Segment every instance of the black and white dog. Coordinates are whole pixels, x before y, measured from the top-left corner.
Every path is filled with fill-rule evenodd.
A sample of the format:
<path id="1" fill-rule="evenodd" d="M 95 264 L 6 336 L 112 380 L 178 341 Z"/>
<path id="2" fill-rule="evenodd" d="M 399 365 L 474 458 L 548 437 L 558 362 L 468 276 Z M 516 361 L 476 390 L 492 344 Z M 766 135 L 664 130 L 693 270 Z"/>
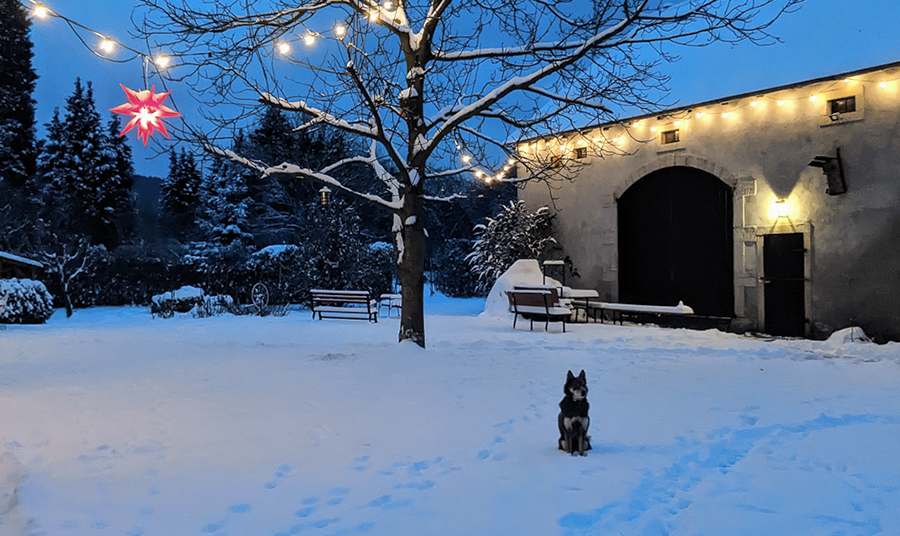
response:
<path id="1" fill-rule="evenodd" d="M 587 401 L 588 391 L 584 369 L 576 378 L 569 369 L 564 387 L 565 396 L 559 404 L 561 410 L 558 417 L 558 425 L 560 433 L 559 449 L 574 455 L 576 451 L 583 456 L 586 450 L 591 450 L 590 438 L 587 434 L 591 420 L 588 415 L 589 405 Z"/>

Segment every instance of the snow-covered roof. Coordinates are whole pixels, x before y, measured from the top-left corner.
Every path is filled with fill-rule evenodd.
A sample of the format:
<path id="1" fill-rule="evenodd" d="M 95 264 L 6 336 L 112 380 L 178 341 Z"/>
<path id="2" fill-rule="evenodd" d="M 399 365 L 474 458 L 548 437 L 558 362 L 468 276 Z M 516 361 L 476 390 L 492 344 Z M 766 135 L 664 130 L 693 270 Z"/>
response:
<path id="1" fill-rule="evenodd" d="M 24 264 L 38 268 L 43 269 L 43 264 L 39 262 L 16 255 L 0 251 L 0 259 L 3 259 Z"/>

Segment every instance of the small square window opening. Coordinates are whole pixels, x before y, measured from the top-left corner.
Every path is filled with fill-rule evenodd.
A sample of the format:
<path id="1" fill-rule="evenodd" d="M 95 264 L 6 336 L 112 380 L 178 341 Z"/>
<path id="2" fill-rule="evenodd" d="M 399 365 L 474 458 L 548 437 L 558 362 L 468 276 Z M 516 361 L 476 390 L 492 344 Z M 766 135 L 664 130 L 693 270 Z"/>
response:
<path id="1" fill-rule="evenodd" d="M 856 100 L 854 95 L 850 97 L 841 98 L 828 101 L 828 106 L 829 114 L 851 113 L 856 111 Z"/>
<path id="2" fill-rule="evenodd" d="M 588 154 L 588 152 L 587 147 L 578 147 L 576 148 L 575 149 L 575 158 L 578 159 L 582 159 L 587 158 Z"/>
<path id="3" fill-rule="evenodd" d="M 676 143 L 680 141 L 680 130 L 676 129 L 676 130 L 665 131 L 661 133 L 660 140 L 662 144 L 669 144 Z"/>

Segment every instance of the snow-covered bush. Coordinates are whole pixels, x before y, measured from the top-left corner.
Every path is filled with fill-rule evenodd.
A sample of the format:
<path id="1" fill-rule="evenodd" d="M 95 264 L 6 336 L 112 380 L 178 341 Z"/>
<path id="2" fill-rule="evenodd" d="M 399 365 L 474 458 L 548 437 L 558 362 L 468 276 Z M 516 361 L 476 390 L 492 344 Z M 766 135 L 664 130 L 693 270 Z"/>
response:
<path id="1" fill-rule="evenodd" d="M 553 217 L 548 207 L 542 207 L 533 212 L 526 207 L 524 201 L 517 201 L 501 207 L 501 212 L 493 218 L 488 218 L 487 224 L 475 226 L 477 237 L 473 250 L 466 258 L 478 280 L 479 290 L 486 293 L 497 279 L 516 261 L 522 259 L 539 259 L 550 246 L 556 244 L 556 240 L 550 236 Z"/>
<path id="2" fill-rule="evenodd" d="M 197 318 L 204 318 L 221 315 L 227 313 L 239 315 L 243 313 L 242 309 L 236 305 L 233 298 L 227 295 L 217 295 L 213 296 L 204 296 L 202 302 L 194 307 L 191 311 L 192 315 Z"/>
<path id="3" fill-rule="evenodd" d="M 308 262 L 301 248 L 296 245 L 271 245 L 251 255 L 247 263 L 248 273 L 252 274 L 246 301 L 250 301 L 249 291 L 256 282 L 263 282 L 269 290 L 269 304 L 305 303 L 308 299 L 308 293 L 311 283 L 308 273 Z"/>
<path id="4" fill-rule="evenodd" d="M 147 305 L 154 294 L 160 294 L 171 288 L 189 283 L 180 280 L 179 259 L 171 253 L 164 257 L 158 252 L 146 246 L 125 245 L 111 251 L 99 249 L 88 259 L 82 274 L 70 283 L 70 292 L 73 303 L 76 307 L 86 307 L 98 305 Z"/>
<path id="5" fill-rule="evenodd" d="M 191 286 L 184 286 L 176 290 L 153 296 L 151 302 L 151 314 L 165 318 L 171 317 L 176 313 L 187 313 L 204 302 L 204 293 L 202 289 Z"/>
<path id="6" fill-rule="evenodd" d="M 13 279 L 0 279 L 0 323 L 36 324 L 46 322 L 52 314 L 53 310 L 52 305 L 53 299 L 43 283 L 28 279 Z"/>

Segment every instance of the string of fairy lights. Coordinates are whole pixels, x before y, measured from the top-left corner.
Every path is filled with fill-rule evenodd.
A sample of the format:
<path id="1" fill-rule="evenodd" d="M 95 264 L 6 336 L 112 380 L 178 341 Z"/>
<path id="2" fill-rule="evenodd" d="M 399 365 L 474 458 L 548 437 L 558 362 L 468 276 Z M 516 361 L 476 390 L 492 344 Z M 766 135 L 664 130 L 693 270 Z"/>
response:
<path id="1" fill-rule="evenodd" d="M 669 112 L 596 127 L 594 136 L 579 133 L 533 138 L 517 144 L 517 149 L 498 170 L 476 163 L 473 151 L 468 149 L 462 141 L 454 141 L 461 161 L 474 177 L 488 184 L 505 179 L 517 163 L 536 159 L 541 146 L 551 153 L 551 159 L 568 157 L 575 148 L 590 148 L 600 151 L 607 149 L 625 153 L 624 148 L 629 139 L 642 143 L 653 140 L 659 131 L 680 130 L 690 122 L 708 121 L 717 116 L 723 120 L 736 121 L 741 111 L 746 108 L 761 110 L 770 102 L 785 110 L 796 108 L 798 103 L 808 101 L 815 104 L 825 99 L 824 94 L 861 84 L 874 84 L 881 90 L 898 90 L 899 73 L 896 78 L 875 80 L 862 77 L 854 77 L 831 81 L 828 86 L 797 96 L 772 96 L 801 88 L 793 88 L 741 99 L 738 104 L 728 101 L 721 101 L 706 105 Z M 67 17 L 37 0 L 20 0 L 30 11 L 34 19 L 58 18 L 66 23 L 83 45 L 96 55 L 108 61 L 123 63 L 139 59 L 143 62 L 145 85 L 149 68 L 153 67 L 162 78 L 165 70 L 173 66 L 172 56 L 164 53 L 148 54 L 125 44 L 106 33 L 98 31 Z M 297 38 L 307 47 L 314 47 L 320 39 L 344 40 L 350 33 L 349 25 L 338 21 L 329 31 L 319 32 L 308 29 Z M 383 15 L 389 20 L 396 20 L 395 5 L 387 0 L 370 10 L 368 20 L 377 23 Z M 295 40 L 283 38 L 273 43 L 273 49 L 282 56 L 291 57 Z M 84 39 L 80 31 L 93 35 L 97 40 L 93 45 Z M 129 57 L 119 57 L 119 48 L 130 53 Z M 713 106 L 728 106 L 726 110 L 713 110 Z M 644 133 L 646 128 L 655 135 L 648 138 Z M 580 139 L 572 143 L 568 140 L 569 135 Z M 611 137 L 605 133 L 615 128 L 615 135 Z"/>
<path id="2" fill-rule="evenodd" d="M 806 101 L 816 107 L 817 115 L 832 116 L 834 121 L 841 119 L 821 104 L 850 97 L 857 97 L 861 86 L 873 85 L 880 91 L 900 92 L 900 76 L 876 79 L 865 76 L 856 76 L 847 78 L 811 84 L 807 87 L 796 87 L 777 90 L 771 93 L 731 100 L 724 100 L 671 112 L 666 112 L 586 129 L 582 132 L 571 132 L 564 134 L 530 139 L 518 144 L 518 152 L 521 158 L 537 157 L 539 150 L 547 150 L 552 156 L 567 157 L 577 147 L 590 147 L 601 150 L 607 147 L 622 149 L 629 139 L 642 143 L 654 140 L 658 135 L 687 127 L 689 123 L 704 124 L 718 118 L 731 122 L 738 121 L 743 110 L 748 108 L 757 111 L 763 111 L 771 102 L 777 110 L 801 112 L 809 111 L 797 108 Z M 605 133 L 611 130 L 617 133 L 613 138 Z M 596 131 L 594 135 L 587 134 L 592 130 Z M 569 137 L 577 139 L 573 144 Z M 794 95 L 787 96 L 790 91 Z M 652 134 L 648 138 L 647 131 Z"/>

